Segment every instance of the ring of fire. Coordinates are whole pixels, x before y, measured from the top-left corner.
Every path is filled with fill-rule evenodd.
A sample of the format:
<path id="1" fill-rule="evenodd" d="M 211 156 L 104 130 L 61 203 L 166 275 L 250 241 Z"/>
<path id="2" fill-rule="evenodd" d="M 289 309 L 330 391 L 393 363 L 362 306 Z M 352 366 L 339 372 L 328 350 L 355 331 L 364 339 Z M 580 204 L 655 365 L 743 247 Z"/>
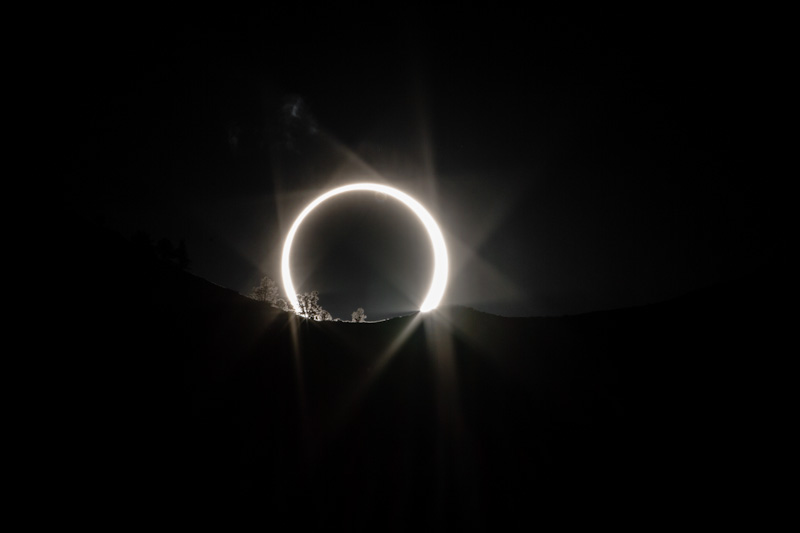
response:
<path id="1" fill-rule="evenodd" d="M 416 200 L 403 192 L 389 186 L 371 183 L 356 183 L 334 189 L 318 197 L 303 210 L 294 222 L 286 238 L 283 249 L 281 266 L 284 289 L 294 309 L 299 309 L 298 297 L 291 278 L 290 267 L 290 255 L 292 243 L 296 233 L 303 220 L 318 206 L 323 202 L 333 197 L 344 193 L 356 191 L 372 191 L 384 194 L 398 200 L 410 209 L 420 220 L 427 231 L 430 238 L 434 254 L 434 269 L 432 281 L 427 295 L 420 308 L 420 312 L 427 312 L 437 307 L 443 296 L 446 287 L 448 275 L 448 255 L 443 235 L 438 225 L 428 211 Z"/>

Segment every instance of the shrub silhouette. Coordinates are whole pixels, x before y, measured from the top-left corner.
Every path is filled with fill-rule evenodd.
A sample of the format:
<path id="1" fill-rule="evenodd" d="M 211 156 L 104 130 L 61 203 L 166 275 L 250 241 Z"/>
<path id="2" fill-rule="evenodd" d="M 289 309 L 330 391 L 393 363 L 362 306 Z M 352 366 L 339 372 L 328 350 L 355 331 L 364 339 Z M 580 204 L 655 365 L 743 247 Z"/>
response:
<path id="1" fill-rule="evenodd" d="M 251 298 L 258 301 L 262 301 L 270 303 L 274 307 L 281 307 L 278 305 L 279 295 L 279 290 L 278 286 L 274 280 L 267 276 L 264 276 L 258 286 L 254 287 L 250 295 Z"/>
<path id="2" fill-rule="evenodd" d="M 352 322 L 361 323 L 366 321 L 367 316 L 363 308 L 359 308 L 351 314 Z"/>

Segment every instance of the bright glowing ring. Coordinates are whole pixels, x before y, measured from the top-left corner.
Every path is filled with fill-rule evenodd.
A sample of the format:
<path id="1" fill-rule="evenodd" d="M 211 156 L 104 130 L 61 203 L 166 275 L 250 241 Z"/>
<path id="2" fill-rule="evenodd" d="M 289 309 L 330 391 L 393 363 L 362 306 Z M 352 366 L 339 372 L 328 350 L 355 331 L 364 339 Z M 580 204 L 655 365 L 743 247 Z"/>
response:
<path id="1" fill-rule="evenodd" d="M 292 243 L 296 233 L 301 223 L 312 210 L 323 202 L 334 196 L 344 193 L 355 191 L 372 191 L 382 193 L 397 199 L 409 208 L 421 221 L 425 227 L 431 240 L 434 254 L 434 272 L 432 282 L 428 293 L 420 308 L 420 312 L 427 312 L 437 307 L 443 296 L 448 278 L 448 258 L 446 246 L 441 230 L 429 212 L 418 202 L 408 195 L 394 188 L 384 185 L 369 183 L 357 183 L 336 188 L 318 197 L 302 211 L 293 224 L 286 238 L 282 255 L 282 278 L 285 291 L 293 307 L 299 309 L 298 298 L 291 278 L 289 261 Z"/>

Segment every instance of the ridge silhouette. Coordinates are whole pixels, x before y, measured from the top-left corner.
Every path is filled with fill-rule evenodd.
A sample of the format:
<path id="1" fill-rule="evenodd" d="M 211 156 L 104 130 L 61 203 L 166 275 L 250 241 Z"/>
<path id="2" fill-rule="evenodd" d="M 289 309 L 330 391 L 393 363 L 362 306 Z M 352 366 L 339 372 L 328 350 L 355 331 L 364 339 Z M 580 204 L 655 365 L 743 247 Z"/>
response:
<path id="1" fill-rule="evenodd" d="M 213 509 L 233 508 L 271 521 L 286 515 L 298 525 L 404 529 L 427 523 L 446 529 L 502 526 L 560 514 L 590 521 L 606 515 L 635 524 L 641 518 L 678 524 L 696 516 L 712 518 L 740 505 L 744 517 L 756 517 L 764 474 L 757 464 L 766 451 L 761 443 L 773 421 L 762 409 L 773 345 L 756 318 L 770 304 L 756 283 L 744 280 L 712 287 L 655 305 L 561 317 L 504 318 L 457 306 L 375 323 L 309 322 L 196 277 L 152 256 L 142 256 L 123 237 L 75 220 L 61 228 L 71 286 L 62 302 L 80 302 L 80 310 L 63 309 L 54 332 L 66 355 L 55 358 L 53 433 L 61 436 L 52 466 L 68 502 L 76 490 L 109 516 L 134 512 L 141 517 L 170 515 L 199 520 Z"/>

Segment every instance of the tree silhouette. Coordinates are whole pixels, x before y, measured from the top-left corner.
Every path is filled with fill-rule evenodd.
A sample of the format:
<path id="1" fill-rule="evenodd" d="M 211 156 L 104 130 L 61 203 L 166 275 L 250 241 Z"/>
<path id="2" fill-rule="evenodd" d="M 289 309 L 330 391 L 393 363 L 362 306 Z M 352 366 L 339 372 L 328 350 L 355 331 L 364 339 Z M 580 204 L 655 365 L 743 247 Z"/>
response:
<path id="1" fill-rule="evenodd" d="M 318 291 L 312 291 L 307 293 L 298 294 L 298 309 L 295 311 L 300 315 L 316 321 L 332 320 L 331 314 L 327 311 L 323 309 L 319 302 L 319 296 Z"/>
<path id="2" fill-rule="evenodd" d="M 367 316 L 363 308 L 359 308 L 351 314 L 352 322 L 361 323 L 366 321 Z"/>
<path id="3" fill-rule="evenodd" d="M 276 303 L 272 306 L 278 308 L 285 312 L 290 312 L 291 310 L 289 303 L 284 299 L 282 298 L 277 298 Z"/>
<path id="4" fill-rule="evenodd" d="M 280 297 L 278 284 L 268 276 L 264 276 L 258 286 L 254 287 L 249 297 L 255 300 L 266 302 L 277 308 L 287 312 L 292 311 L 301 316 L 317 321 L 328 321 L 333 320 L 331 313 L 324 309 L 319 303 L 319 295 L 318 291 L 313 291 L 301 294 L 298 294 L 298 306 L 295 310 L 291 306 L 285 299 Z"/>
<path id="5" fill-rule="evenodd" d="M 279 304 L 279 300 L 283 300 L 279 296 L 279 292 L 278 285 L 272 279 L 267 276 L 264 276 L 261 281 L 259 287 L 254 287 L 250 295 L 251 298 L 260 301 L 268 302 L 275 307 L 281 307 Z"/>

